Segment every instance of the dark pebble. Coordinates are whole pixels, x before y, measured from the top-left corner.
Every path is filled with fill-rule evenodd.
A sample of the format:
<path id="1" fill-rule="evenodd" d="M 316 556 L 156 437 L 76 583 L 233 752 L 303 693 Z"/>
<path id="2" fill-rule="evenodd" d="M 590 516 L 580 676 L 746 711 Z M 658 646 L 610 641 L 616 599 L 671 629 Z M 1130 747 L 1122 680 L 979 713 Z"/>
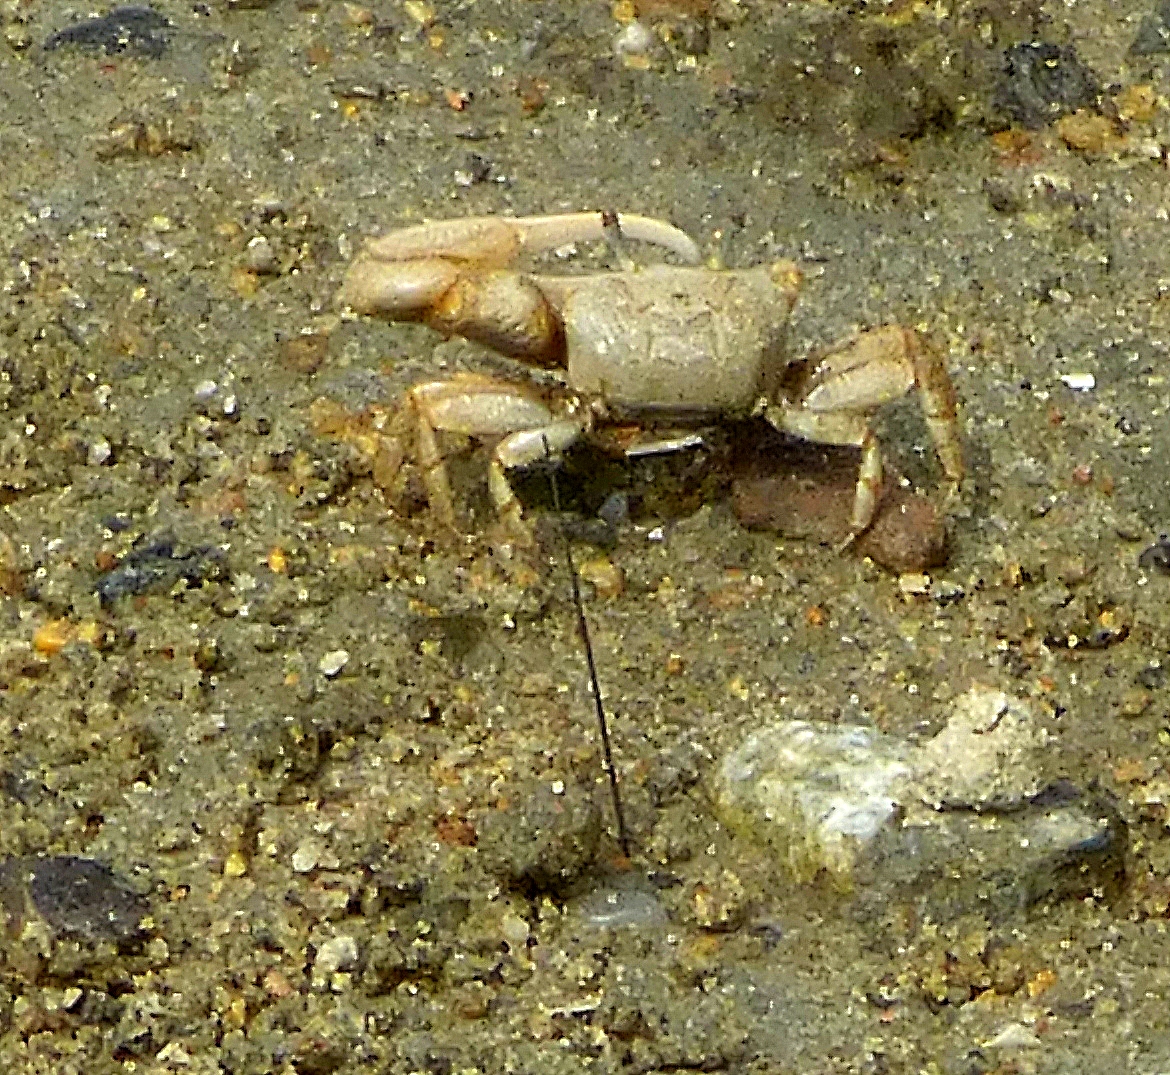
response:
<path id="1" fill-rule="evenodd" d="M 530 778 L 508 792 L 509 805 L 488 815 L 479 827 L 478 853 L 486 869 L 510 888 L 519 889 L 532 895 L 562 892 L 590 866 L 596 853 L 602 829 L 602 816 L 590 785 L 567 782 L 562 795 L 554 792 L 548 779 Z"/>
<path id="2" fill-rule="evenodd" d="M 1138 558 L 1138 566 L 1142 569 L 1164 575 L 1170 575 L 1170 535 L 1164 534 L 1159 536 L 1157 541 L 1142 551 Z"/>
<path id="3" fill-rule="evenodd" d="M 111 55 L 129 50 L 144 56 L 157 59 L 163 55 L 169 43 L 169 33 L 174 27 L 164 16 L 150 7 L 140 6 L 122 6 L 113 8 L 104 16 L 87 19 L 52 34 L 44 43 L 44 49 L 50 51 L 69 45 L 92 50 L 102 50 Z"/>
<path id="4" fill-rule="evenodd" d="M 1095 105 L 1101 92 L 1100 83 L 1093 71 L 1081 62 L 1072 46 L 1060 46 L 1043 42 L 1016 44 L 1004 52 L 1004 64 L 995 104 L 1015 123 L 1027 128 L 1038 129 L 1069 113 Z"/>
<path id="5" fill-rule="evenodd" d="M 96 583 L 95 590 L 103 606 L 107 606 L 122 597 L 136 595 L 153 589 L 167 589 L 182 578 L 194 585 L 212 578 L 217 571 L 223 554 L 213 546 L 201 546 L 184 553 L 176 553 L 176 542 L 168 535 L 156 537 L 128 553 L 118 566 L 103 574 Z"/>
<path id="6" fill-rule="evenodd" d="M 1141 56 L 1161 54 L 1170 52 L 1170 0 L 1166 0 L 1159 4 L 1142 20 L 1130 48 L 1131 54 Z"/>
<path id="7" fill-rule="evenodd" d="M 29 914 L 35 913 L 48 925 L 58 939 L 75 939 L 88 942 L 109 942 L 120 945 L 139 939 L 142 933 L 141 923 L 149 911 L 148 902 L 107 866 L 95 860 L 71 856 L 12 858 L 0 863 L 0 907 L 3 913 L 5 933 L 10 937 L 18 937 Z"/>
<path id="8" fill-rule="evenodd" d="M 815 541 L 835 546 L 846 539 L 857 478 L 858 457 L 856 451 L 831 449 L 767 438 L 740 455 L 733 490 L 733 507 L 739 523 L 750 528 L 774 531 L 787 538 Z M 873 525 L 854 544 L 851 551 L 897 573 L 922 572 L 947 562 L 946 524 L 929 500 L 900 488 L 893 476 L 887 474 Z"/>

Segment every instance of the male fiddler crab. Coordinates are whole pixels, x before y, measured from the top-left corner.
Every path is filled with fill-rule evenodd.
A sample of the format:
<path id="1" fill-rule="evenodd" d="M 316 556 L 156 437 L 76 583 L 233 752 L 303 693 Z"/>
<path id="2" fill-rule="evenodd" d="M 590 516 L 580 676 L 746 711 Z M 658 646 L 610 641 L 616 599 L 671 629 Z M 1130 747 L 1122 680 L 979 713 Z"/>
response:
<path id="1" fill-rule="evenodd" d="M 689 443 L 681 431 L 760 414 L 779 431 L 817 443 L 857 446 L 861 459 L 850 521 L 850 542 L 867 529 L 874 519 L 883 473 L 881 451 L 870 424 L 879 408 L 917 388 L 930 435 L 947 479 L 958 484 L 963 472 L 954 391 L 941 356 L 913 329 L 891 324 L 862 332 L 814 361 L 790 361 L 783 348 L 783 332 L 801 287 L 801 271 L 789 260 L 737 271 L 699 267 L 699 250 L 689 236 L 666 222 L 634 215 L 591 212 L 520 218 L 480 217 L 432 222 L 395 230 L 369 242 L 349 267 L 339 297 L 352 310 L 392 321 L 422 322 L 446 336 L 462 336 L 524 363 L 560 374 L 556 390 L 468 373 L 414 385 L 405 395 L 417 429 L 417 459 L 432 512 L 445 524 L 456 525 L 452 491 L 436 435 L 443 431 L 498 440 L 490 460 L 489 492 L 501 520 L 516 544 L 531 544 L 532 534 L 506 472 L 560 455 L 579 440 L 637 425 L 639 454 Z M 566 276 L 517 271 L 519 257 L 616 236 L 662 247 L 687 265 L 658 264 L 637 270 Z"/>

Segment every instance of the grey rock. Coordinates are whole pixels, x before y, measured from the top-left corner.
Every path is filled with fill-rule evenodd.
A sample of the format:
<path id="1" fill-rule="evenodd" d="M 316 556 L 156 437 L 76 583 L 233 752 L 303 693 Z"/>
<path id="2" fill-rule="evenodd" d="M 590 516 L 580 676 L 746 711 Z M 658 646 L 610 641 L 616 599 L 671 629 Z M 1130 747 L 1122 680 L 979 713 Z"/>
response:
<path id="1" fill-rule="evenodd" d="M 985 688 L 975 688 L 955 700 L 948 723 L 932 740 L 916 748 L 868 728 L 792 720 L 759 729 L 719 764 L 712 791 L 717 813 L 728 826 L 769 846 L 798 883 L 821 877 L 839 891 L 855 893 L 855 913 L 864 920 L 888 917 L 909 905 L 918 916 L 944 922 L 975 911 L 996 919 L 1036 904 L 1096 893 L 1111 895 L 1123 873 L 1127 840 L 1126 825 L 1110 804 L 1048 774 L 1049 738 L 1032 704 Z"/>
<path id="2" fill-rule="evenodd" d="M 1170 52 L 1170 2 L 1165 1 L 1159 4 L 1142 20 L 1130 48 L 1131 54 L 1141 56 L 1154 55 Z"/>
<path id="3" fill-rule="evenodd" d="M 143 924 L 149 910 L 148 902 L 107 866 L 94 860 L 70 856 L 21 856 L 0 861 L 0 908 L 3 942 L 0 946 L 0 977 L 34 983 L 47 976 L 61 982 L 84 980 L 97 983 L 109 976 L 121 977 L 140 970 L 140 955 L 146 934 Z"/>
<path id="4" fill-rule="evenodd" d="M 109 55 L 129 51 L 154 59 L 160 58 L 166 50 L 172 25 L 168 19 L 153 8 L 145 6 L 119 6 L 111 9 L 106 15 L 83 20 L 51 35 L 44 43 L 44 49 L 49 52 L 68 45 L 88 50 L 103 50 Z"/>

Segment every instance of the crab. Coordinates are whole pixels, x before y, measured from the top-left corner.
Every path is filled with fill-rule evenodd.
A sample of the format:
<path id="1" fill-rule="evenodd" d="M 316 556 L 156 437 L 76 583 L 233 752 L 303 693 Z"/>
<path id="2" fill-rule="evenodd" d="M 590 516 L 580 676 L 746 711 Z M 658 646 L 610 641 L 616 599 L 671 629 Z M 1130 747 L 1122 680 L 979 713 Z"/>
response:
<path id="1" fill-rule="evenodd" d="M 883 473 L 881 450 L 871 426 L 877 409 L 916 388 L 944 475 L 957 486 L 963 473 L 954 391 L 941 356 L 911 328 L 891 324 L 862 332 L 814 361 L 787 359 L 781 338 L 802 284 L 798 266 L 788 261 L 738 271 L 700 267 L 698 247 L 688 235 L 664 221 L 633 215 L 589 212 L 524 218 L 476 217 L 406 226 L 368 242 L 347 271 L 338 299 L 355 312 L 394 321 L 422 322 L 446 336 L 462 336 L 524 363 L 560 375 L 555 390 L 468 372 L 415 385 L 405 395 L 416 431 L 417 460 L 431 510 L 444 525 L 456 526 L 451 487 L 437 437 L 443 431 L 497 440 L 489 465 L 489 492 L 502 524 L 518 544 L 532 544 L 532 532 L 508 480 L 508 470 L 559 457 L 578 441 L 635 425 L 644 430 L 631 455 L 694 443 L 694 429 L 759 414 L 780 432 L 822 444 L 857 446 L 861 456 L 847 544 L 865 531 L 874 519 Z M 668 250 L 685 265 L 658 264 L 637 270 L 563 276 L 516 271 L 517 259 L 607 237 L 641 241 Z"/>

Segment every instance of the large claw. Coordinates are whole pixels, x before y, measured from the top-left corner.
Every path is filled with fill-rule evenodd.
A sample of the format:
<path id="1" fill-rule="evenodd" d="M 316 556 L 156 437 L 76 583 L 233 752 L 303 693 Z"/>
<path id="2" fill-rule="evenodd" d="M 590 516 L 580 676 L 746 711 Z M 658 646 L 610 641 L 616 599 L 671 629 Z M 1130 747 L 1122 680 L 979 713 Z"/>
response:
<path id="1" fill-rule="evenodd" d="M 539 254 L 571 243 L 602 240 L 612 235 L 664 247 L 689 264 L 699 262 L 699 249 L 687 234 L 665 222 L 636 215 L 588 212 L 513 218 L 489 216 L 431 222 L 399 229 L 369 242 L 347 272 L 338 300 L 359 312 L 394 319 L 424 318 L 427 308 L 439 300 L 468 269 L 478 275 L 511 267 L 522 254 Z"/>

